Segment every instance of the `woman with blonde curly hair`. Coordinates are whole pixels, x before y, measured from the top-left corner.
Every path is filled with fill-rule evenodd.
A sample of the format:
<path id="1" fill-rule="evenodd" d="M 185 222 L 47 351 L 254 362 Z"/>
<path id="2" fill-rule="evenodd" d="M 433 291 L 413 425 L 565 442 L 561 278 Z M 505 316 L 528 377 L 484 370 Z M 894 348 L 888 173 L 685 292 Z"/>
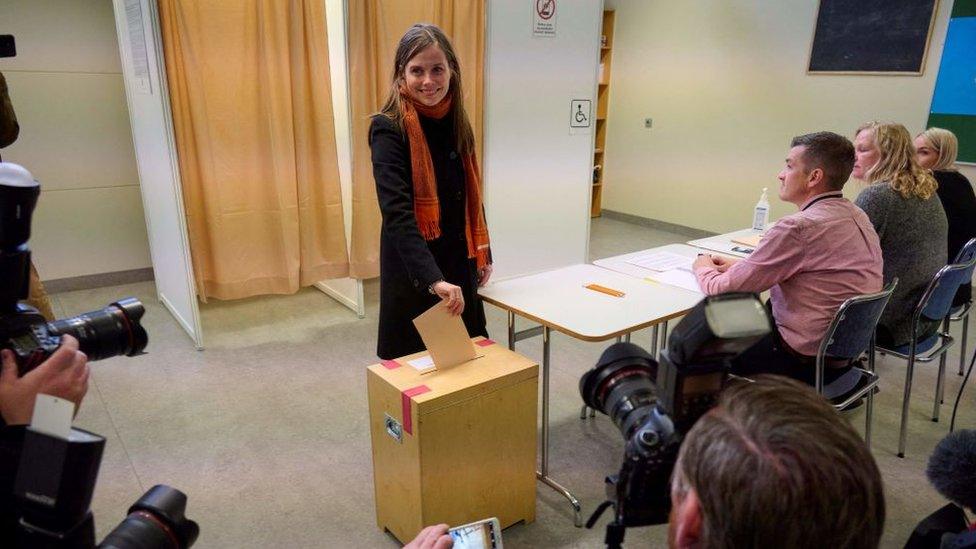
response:
<path id="1" fill-rule="evenodd" d="M 897 276 L 899 282 L 879 322 L 878 343 L 889 347 L 905 345 L 910 342 L 912 313 L 926 287 L 939 269 L 947 263 L 947 218 L 936 193 L 937 183 L 930 171 L 918 165 L 910 133 L 902 124 L 871 122 L 858 127 L 855 137 L 855 163 L 852 176 L 868 184 L 854 202 L 869 216 L 880 239 L 883 261 L 883 276 L 885 285 Z M 923 318 L 919 335 L 922 340 L 938 330 L 939 321 L 927 321 Z"/>
<path id="2" fill-rule="evenodd" d="M 949 130 L 933 127 L 919 134 L 914 141 L 917 161 L 920 166 L 931 170 L 938 184 L 937 192 L 947 216 L 948 222 L 948 257 L 950 261 L 955 258 L 965 243 L 976 236 L 976 195 L 968 179 L 955 168 L 958 145 L 957 137 Z M 953 307 L 964 305 L 972 300 L 971 283 L 961 285 L 953 301 Z"/>

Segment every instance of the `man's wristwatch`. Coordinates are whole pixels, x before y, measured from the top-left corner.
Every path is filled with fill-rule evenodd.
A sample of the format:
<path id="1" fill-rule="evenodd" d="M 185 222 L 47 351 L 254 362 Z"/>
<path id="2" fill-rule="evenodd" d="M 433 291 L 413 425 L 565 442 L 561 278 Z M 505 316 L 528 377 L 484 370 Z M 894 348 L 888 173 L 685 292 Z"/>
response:
<path id="1" fill-rule="evenodd" d="M 442 279 L 440 279 L 435 281 L 428 286 L 428 292 L 432 295 L 437 295 L 436 290 L 435 292 L 434 287 L 437 283 L 445 281 Z"/>

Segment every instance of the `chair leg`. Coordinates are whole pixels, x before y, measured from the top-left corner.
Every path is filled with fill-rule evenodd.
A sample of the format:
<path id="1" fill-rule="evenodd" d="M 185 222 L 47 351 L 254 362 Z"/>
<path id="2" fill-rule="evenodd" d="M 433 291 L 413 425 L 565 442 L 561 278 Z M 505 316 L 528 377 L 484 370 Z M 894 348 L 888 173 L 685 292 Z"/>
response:
<path id="1" fill-rule="evenodd" d="M 587 415 L 587 412 L 589 407 L 588 406 L 584 404 L 581 409 L 580 412 L 580 420 L 585 420 Z"/>
<path id="2" fill-rule="evenodd" d="M 908 360 L 903 401 L 898 450 L 898 457 L 904 458 L 906 442 L 908 416 L 914 365 L 915 361 L 915 352 L 914 345 L 912 345 Z"/>
<path id="3" fill-rule="evenodd" d="M 970 315 L 968 312 L 962 320 L 962 326 L 960 350 L 959 368 L 958 375 L 963 377 L 964 373 L 967 347 L 967 342 L 968 328 Z"/>
<path id="4" fill-rule="evenodd" d="M 873 418 L 873 412 L 874 388 L 867 393 L 866 399 L 865 430 L 865 434 L 864 438 L 866 446 L 870 451 L 871 443 L 872 426 Z"/>
<path id="5" fill-rule="evenodd" d="M 934 422 L 938 422 L 939 420 L 940 407 L 942 403 L 944 395 L 945 376 L 947 352 L 943 352 L 940 357 L 936 390 L 932 420 Z"/>

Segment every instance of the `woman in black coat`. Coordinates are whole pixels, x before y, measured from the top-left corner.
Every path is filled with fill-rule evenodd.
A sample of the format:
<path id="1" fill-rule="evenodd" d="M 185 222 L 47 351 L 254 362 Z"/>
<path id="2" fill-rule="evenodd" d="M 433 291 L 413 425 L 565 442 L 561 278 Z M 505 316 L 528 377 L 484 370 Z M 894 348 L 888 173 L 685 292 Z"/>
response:
<path id="1" fill-rule="evenodd" d="M 914 141 L 917 159 L 920 166 L 931 170 L 938 184 L 937 193 L 943 205 L 948 221 L 948 259 L 951 263 L 968 240 L 976 237 L 976 195 L 968 179 L 955 168 L 958 146 L 957 138 L 951 131 L 940 128 L 931 128 L 917 135 Z M 972 284 L 968 282 L 960 286 L 953 302 L 953 308 L 972 301 Z"/>
<path id="2" fill-rule="evenodd" d="M 374 176 L 382 219 L 380 258 L 380 311 L 377 353 L 382 359 L 393 359 L 425 349 L 411 320 L 440 301 L 463 320 L 470 336 L 487 336 L 484 310 L 476 289 L 487 282 L 492 272 L 489 242 L 481 200 L 480 172 L 474 153 L 474 136 L 463 105 L 460 68 L 452 46 L 439 27 L 421 24 L 412 26 L 399 42 L 395 57 L 391 91 L 381 112 L 373 117 L 369 132 Z"/>

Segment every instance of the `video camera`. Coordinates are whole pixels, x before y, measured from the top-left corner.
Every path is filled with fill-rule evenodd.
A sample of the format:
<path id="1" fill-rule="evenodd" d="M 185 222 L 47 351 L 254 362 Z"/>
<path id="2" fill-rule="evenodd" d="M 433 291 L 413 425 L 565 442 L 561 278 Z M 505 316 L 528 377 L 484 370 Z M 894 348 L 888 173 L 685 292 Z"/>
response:
<path id="1" fill-rule="evenodd" d="M 626 439 L 623 463 L 618 474 L 606 477 L 607 501 L 600 505 L 586 523 L 590 529 L 607 508 L 614 507 L 614 520 L 607 526 L 606 543 L 608 547 L 619 547 L 623 540 L 625 528 L 667 523 L 670 509 L 670 479 L 683 437 L 699 418 L 713 406 L 729 379 L 730 361 L 771 332 L 773 321 L 756 294 L 738 292 L 707 297 L 696 305 L 674 329 L 658 362 L 642 348 L 632 343 L 617 343 L 605 350 L 595 366 L 580 378 L 580 393 L 586 405 L 609 416 Z"/>
<path id="2" fill-rule="evenodd" d="M 16 164 L 0 162 L 0 281 L 0 347 L 14 351 L 20 377 L 38 366 L 60 346 L 62 336 L 70 334 L 79 341 L 79 347 L 91 361 L 122 355 L 135 356 L 143 353 L 148 341 L 147 333 L 139 323 L 145 309 L 135 297 L 122 299 L 100 310 L 49 322 L 35 309 L 18 302 L 29 296 L 30 251 L 28 247 L 32 214 L 40 193 L 40 187 L 27 170 Z M 89 508 L 106 439 L 96 434 L 73 427 L 65 438 L 28 427 L 25 434 L 14 490 L 20 516 L 15 547 L 38 549 L 95 548 L 93 516 Z M 129 510 L 129 516 L 97 546 L 108 549 L 178 549 L 191 547 L 200 530 L 196 523 L 185 518 L 186 495 L 168 486 L 156 485 L 145 494 Z"/>

